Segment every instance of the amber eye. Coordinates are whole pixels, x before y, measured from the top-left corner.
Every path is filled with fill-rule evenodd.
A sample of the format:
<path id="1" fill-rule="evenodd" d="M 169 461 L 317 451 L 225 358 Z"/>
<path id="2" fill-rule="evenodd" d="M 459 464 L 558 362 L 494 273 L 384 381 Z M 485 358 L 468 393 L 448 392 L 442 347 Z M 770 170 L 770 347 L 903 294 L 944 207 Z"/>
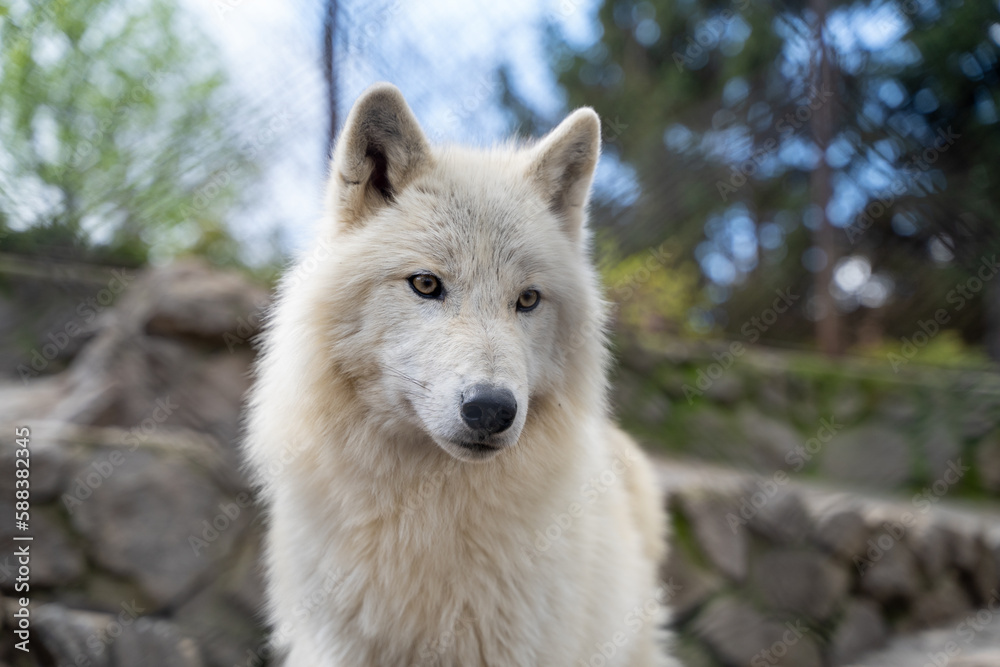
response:
<path id="1" fill-rule="evenodd" d="M 539 302 L 540 298 L 540 295 L 538 291 L 533 289 L 526 289 L 519 296 L 516 307 L 518 311 L 524 312 L 529 311 L 535 308 Z"/>
<path id="2" fill-rule="evenodd" d="M 413 290 L 422 297 L 427 298 L 439 298 L 443 290 L 439 279 L 432 274 L 426 273 L 411 276 L 408 281 Z"/>

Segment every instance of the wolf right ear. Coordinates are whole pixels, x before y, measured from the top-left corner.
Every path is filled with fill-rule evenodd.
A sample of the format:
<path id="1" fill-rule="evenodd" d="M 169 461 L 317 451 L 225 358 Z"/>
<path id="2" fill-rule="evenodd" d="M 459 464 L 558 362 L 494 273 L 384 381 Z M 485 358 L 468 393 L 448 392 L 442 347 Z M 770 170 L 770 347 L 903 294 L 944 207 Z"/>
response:
<path id="1" fill-rule="evenodd" d="M 590 186 L 600 153 L 600 119 L 592 109 L 584 107 L 576 110 L 539 142 L 533 151 L 529 175 L 541 188 L 551 211 L 560 218 L 564 229 L 573 238 L 579 240 L 585 217 Z"/>
<path id="2" fill-rule="evenodd" d="M 355 103 L 346 121 L 334 152 L 332 180 L 329 191 L 330 203 L 337 207 L 337 220 L 349 227 L 358 223 L 378 209 L 391 203 L 395 197 L 430 160 L 429 146 L 417 121 L 399 90 L 389 83 L 379 83 L 368 88 Z"/>

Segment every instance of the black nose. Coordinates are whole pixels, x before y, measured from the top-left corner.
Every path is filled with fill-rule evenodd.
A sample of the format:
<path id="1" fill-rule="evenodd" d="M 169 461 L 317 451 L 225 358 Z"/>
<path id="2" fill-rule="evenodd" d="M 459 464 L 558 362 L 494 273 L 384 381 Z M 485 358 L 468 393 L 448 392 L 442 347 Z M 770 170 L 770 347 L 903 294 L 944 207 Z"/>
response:
<path id="1" fill-rule="evenodd" d="M 500 433 L 510 427 L 516 415 L 517 407 L 516 401 L 512 392 L 506 389 L 481 384 L 474 386 L 464 393 L 461 411 L 463 419 L 470 428 L 486 432 L 490 434 Z"/>

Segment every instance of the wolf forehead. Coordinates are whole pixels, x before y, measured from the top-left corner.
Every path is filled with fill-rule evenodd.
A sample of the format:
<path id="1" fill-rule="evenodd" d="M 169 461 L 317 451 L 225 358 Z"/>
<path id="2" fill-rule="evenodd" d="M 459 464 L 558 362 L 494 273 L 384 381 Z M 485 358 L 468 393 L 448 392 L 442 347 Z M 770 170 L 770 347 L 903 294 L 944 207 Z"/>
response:
<path id="1" fill-rule="evenodd" d="M 567 271 L 562 258 L 576 256 L 574 241 L 563 232 L 561 221 L 549 211 L 542 196 L 535 191 L 527 176 L 512 176 L 501 168 L 510 158 L 484 151 L 479 154 L 463 154 L 458 160 L 446 153 L 398 194 L 359 231 L 361 237 L 379 240 L 379 249 L 413 268 L 442 271 L 442 277 L 459 275 L 480 279 L 503 277 L 518 280 L 539 277 L 554 270 Z"/>
<path id="2" fill-rule="evenodd" d="M 554 236 L 561 231 L 561 223 L 548 209 L 542 197 L 532 187 L 527 178 L 512 177 L 501 170 L 481 176 L 469 174 L 470 170 L 445 158 L 417 178 L 386 207 L 385 218 L 403 232 L 412 231 L 424 234 L 431 230 L 446 245 L 471 250 L 483 250 L 505 248 L 514 253 L 530 249 L 533 244 L 543 242 L 549 234 L 560 240 L 566 240 L 564 235 Z M 492 161 L 487 154 L 480 160 L 463 159 L 461 164 Z"/>
<path id="3" fill-rule="evenodd" d="M 360 247 L 362 256 L 355 258 L 361 262 L 371 262 L 371 269 L 381 273 L 430 271 L 445 279 L 465 279 L 487 285 L 498 281 L 523 283 L 541 280 L 550 285 L 555 278 L 559 284 L 576 272 L 565 258 L 571 243 L 562 236 L 555 223 L 548 219 L 535 218 L 502 205 L 492 206 L 477 202 L 467 205 L 460 200 L 451 205 L 439 202 L 425 214 L 415 213 L 412 208 L 386 212 L 367 231 L 380 241 L 376 253 L 382 261 L 371 261 L 371 248 Z"/>
<path id="4" fill-rule="evenodd" d="M 542 196 L 532 182 L 529 175 L 510 171 L 505 164 L 522 162 L 514 156 L 503 155 L 503 149 L 488 149 L 473 151 L 445 148 L 434 150 L 434 161 L 415 178 L 411 184 L 394 198 L 395 208 L 406 211 L 413 217 L 422 217 L 435 224 L 470 225 L 480 232 L 494 228 L 509 228 L 515 231 L 525 231 L 553 216 Z"/>

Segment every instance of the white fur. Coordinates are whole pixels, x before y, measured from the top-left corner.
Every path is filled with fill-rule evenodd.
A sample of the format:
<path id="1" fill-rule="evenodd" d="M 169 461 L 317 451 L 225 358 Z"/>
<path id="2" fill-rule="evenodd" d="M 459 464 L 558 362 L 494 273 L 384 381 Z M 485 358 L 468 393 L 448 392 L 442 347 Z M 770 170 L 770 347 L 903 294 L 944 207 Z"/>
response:
<path id="1" fill-rule="evenodd" d="M 648 462 L 630 439 L 610 423 L 606 410 L 604 310 L 583 227 L 587 193 L 599 150 L 599 124 L 592 110 L 579 110 L 534 147 L 479 150 L 430 148 L 398 90 L 383 83 L 368 90 L 355 105 L 334 156 L 327 220 L 317 246 L 284 280 L 273 312 L 250 405 L 246 453 L 270 509 L 268 544 L 269 592 L 276 639 L 289 644 L 291 666 L 530 665 L 668 665 L 664 648 L 658 644 L 657 570 L 664 551 L 665 521 Z M 471 437 L 459 414 L 463 392 L 480 381 L 512 390 L 519 406 L 513 426 L 486 440 L 495 451 L 469 452 L 458 443 Z M 425 271 L 440 277 L 446 290 L 444 300 L 423 299 L 410 288 L 407 278 Z M 531 313 L 514 309 L 520 292 L 537 288 L 542 299 Z"/>

